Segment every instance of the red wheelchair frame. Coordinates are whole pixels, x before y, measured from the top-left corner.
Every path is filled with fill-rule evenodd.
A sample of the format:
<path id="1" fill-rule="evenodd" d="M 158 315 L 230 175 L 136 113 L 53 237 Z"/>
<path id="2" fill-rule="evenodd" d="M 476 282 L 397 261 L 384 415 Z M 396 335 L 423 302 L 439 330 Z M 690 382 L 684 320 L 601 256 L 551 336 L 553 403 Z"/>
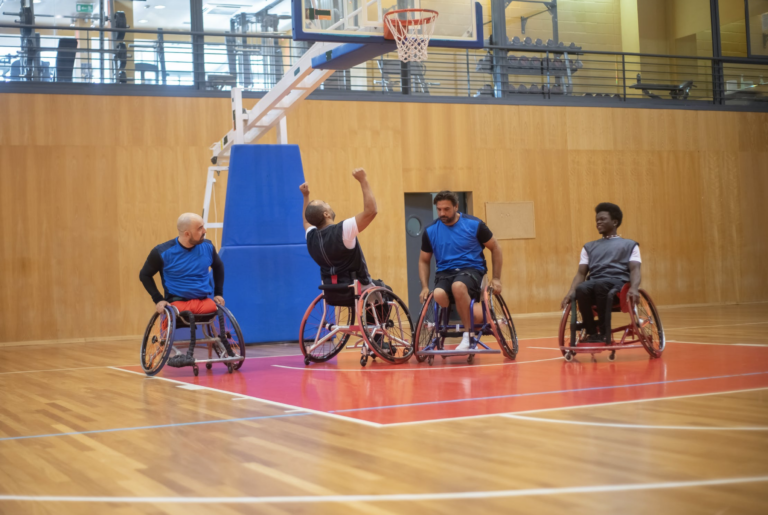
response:
<path id="1" fill-rule="evenodd" d="M 380 286 L 374 286 L 363 291 L 359 281 L 353 277 L 353 284 L 331 284 L 318 286 L 323 292 L 310 305 L 306 311 L 300 327 L 299 340 L 305 364 L 324 362 L 336 356 L 345 347 L 350 336 L 359 336 L 361 345 L 360 366 L 366 366 L 369 357 L 393 364 L 401 364 L 407 362 L 413 354 L 414 348 L 412 343 L 413 325 L 408 310 L 403 301 L 387 288 Z M 340 306 L 328 304 L 325 297 L 325 292 L 343 292 L 349 288 L 354 288 L 354 306 Z M 304 336 L 312 336 L 311 341 Z"/>
<path id="2" fill-rule="evenodd" d="M 626 282 L 621 290 L 615 289 L 610 291 L 608 297 L 613 300 L 608 304 L 605 322 L 606 326 L 611 328 L 607 343 L 600 346 L 590 345 L 586 346 L 578 345 L 585 335 L 575 296 L 564 310 L 559 329 L 559 347 L 566 361 L 571 361 L 578 353 L 588 353 L 594 358 L 594 354 L 609 351 L 609 361 L 615 360 L 615 351 L 620 350 L 644 348 L 652 358 L 660 358 L 665 346 L 665 339 L 662 325 L 656 307 L 646 290 L 640 289 L 640 301 L 636 303 L 628 300 L 627 295 L 630 285 Z M 629 313 L 631 324 L 615 328 L 611 327 L 611 316 L 613 312 Z M 614 338 L 615 333 L 622 333 L 618 343 Z M 596 306 L 592 306 L 593 316 L 597 316 Z M 566 338 L 568 330 L 570 337 Z"/>

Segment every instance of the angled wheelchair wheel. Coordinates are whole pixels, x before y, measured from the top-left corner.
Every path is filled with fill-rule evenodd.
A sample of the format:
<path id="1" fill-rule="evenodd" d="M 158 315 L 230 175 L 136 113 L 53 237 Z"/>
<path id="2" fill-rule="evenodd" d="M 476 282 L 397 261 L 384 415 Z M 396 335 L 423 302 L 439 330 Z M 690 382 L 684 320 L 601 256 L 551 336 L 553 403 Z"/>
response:
<path id="1" fill-rule="evenodd" d="M 385 288 L 378 287 L 366 290 L 360 300 L 361 311 L 360 320 L 364 340 L 377 356 L 390 363 L 399 364 L 407 362 L 414 353 L 413 337 L 414 333 L 413 325 L 407 308 L 402 300 L 392 292 Z"/>
<path id="2" fill-rule="evenodd" d="M 645 290 L 639 289 L 640 299 L 630 310 L 630 314 L 632 321 L 634 331 L 638 336 L 646 350 L 652 358 L 656 358 L 660 357 L 665 347 L 665 337 L 658 311 L 649 294 Z"/>
<path id="3" fill-rule="evenodd" d="M 345 347 L 350 335 L 339 330 L 339 326 L 346 327 L 350 326 L 354 323 L 355 315 L 354 308 L 343 306 L 332 306 L 327 304 L 322 293 L 309 306 L 301 323 L 299 336 L 300 348 L 305 358 L 305 364 L 312 362 L 324 362 L 334 357 Z"/>
<path id="4" fill-rule="evenodd" d="M 176 324 L 176 318 L 174 309 L 166 307 L 163 314 L 154 313 L 145 331 L 142 343 L 140 355 L 141 363 L 143 369 L 147 376 L 154 376 L 161 370 L 166 363 L 170 355 L 173 344 L 173 337 Z"/>
<path id="5" fill-rule="evenodd" d="M 438 335 L 438 327 L 439 307 L 434 299 L 434 295 L 431 291 L 428 297 L 422 307 L 418 319 L 413 340 L 414 348 L 414 353 L 424 349 L 428 347 Z M 424 362 L 428 357 L 416 355 L 417 362 Z"/>
<path id="6" fill-rule="evenodd" d="M 245 356 L 245 345 L 241 330 L 233 314 L 224 306 L 218 305 L 218 309 L 223 313 L 225 322 L 224 336 L 230 347 L 235 357 L 242 357 L 240 361 L 231 363 L 233 370 L 238 370 L 244 362 Z M 220 323 L 217 315 L 212 321 L 211 326 L 215 333 L 212 337 L 218 337 L 221 333 Z M 224 354 L 220 357 L 226 357 Z"/>
<path id="7" fill-rule="evenodd" d="M 486 315 L 491 322 L 493 331 L 503 352 L 509 359 L 514 360 L 519 350 L 517 337 L 511 314 L 506 304 L 501 295 L 494 294 L 492 288 L 488 288 L 485 293 L 486 299 L 485 300 Z"/>
<path id="8" fill-rule="evenodd" d="M 586 337 L 585 332 L 582 328 L 582 319 L 580 311 L 576 307 L 576 302 L 572 300 L 567 306 L 563 312 L 558 335 L 558 343 L 560 347 L 574 347 Z M 564 349 L 560 350 L 568 362 L 572 359 L 573 353 Z M 572 332 L 572 324 L 575 324 L 576 328 Z"/>

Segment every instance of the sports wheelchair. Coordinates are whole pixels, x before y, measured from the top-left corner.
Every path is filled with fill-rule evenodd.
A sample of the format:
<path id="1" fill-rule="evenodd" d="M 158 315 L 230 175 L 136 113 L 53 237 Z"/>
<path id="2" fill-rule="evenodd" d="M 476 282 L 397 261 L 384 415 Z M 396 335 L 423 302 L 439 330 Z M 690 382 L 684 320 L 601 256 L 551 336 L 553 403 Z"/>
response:
<path id="1" fill-rule="evenodd" d="M 189 311 L 179 312 L 175 306 L 168 304 L 162 314 L 155 312 L 151 318 L 144 334 L 141 350 L 141 364 L 147 376 L 154 376 L 167 364 L 179 368 L 186 366 L 191 366 L 196 377 L 199 373 L 198 364 L 204 364 L 209 371 L 214 363 L 225 363 L 229 373 L 240 368 L 245 360 L 245 343 L 239 326 L 233 315 L 226 307 L 218 305 L 216 313 L 194 314 Z M 190 340 L 178 341 L 174 339 L 175 330 L 181 328 L 190 328 Z M 194 351 L 197 344 L 207 347 L 208 359 L 194 359 Z M 187 351 L 184 355 L 176 346 L 187 346 Z M 203 338 L 197 338 L 197 327 L 202 329 Z M 212 357 L 215 350 L 216 358 Z"/>
<path id="2" fill-rule="evenodd" d="M 609 351 L 609 360 L 614 362 L 616 350 L 620 350 L 644 348 L 652 358 L 660 357 L 665 347 L 665 337 L 658 311 L 649 294 L 644 289 L 639 289 L 640 299 L 637 303 L 628 301 L 627 294 L 631 283 L 625 283 L 622 288 L 614 288 L 608 293 L 608 298 L 613 300 L 606 305 L 605 326 L 611 328 L 608 335 L 602 335 L 606 341 L 605 345 L 579 345 L 586 337 L 581 315 L 574 295 L 564 311 L 559 330 L 559 347 L 566 361 L 572 361 L 576 354 L 589 353 L 594 360 L 594 354 Z M 612 329 L 611 322 L 612 314 L 618 312 L 629 313 L 630 324 Z M 621 333 L 620 341 L 616 341 L 614 337 L 615 333 Z M 592 306 L 593 317 L 598 315 L 596 307 Z"/>
<path id="3" fill-rule="evenodd" d="M 359 337 L 354 347 L 361 346 L 360 365 L 365 367 L 370 357 L 374 360 L 378 357 L 383 361 L 392 364 L 401 364 L 407 362 L 413 354 L 414 349 L 412 344 L 413 326 L 408 309 L 401 299 L 385 286 L 377 285 L 363 291 L 359 282 L 353 274 L 351 284 L 325 284 L 318 286 L 322 292 L 309 306 L 300 325 L 299 341 L 305 364 L 324 362 L 334 357 L 345 347 L 351 336 Z"/>
<path id="4" fill-rule="evenodd" d="M 499 354 L 499 350 L 489 348 L 476 335 L 493 335 L 505 356 L 514 361 L 518 352 L 518 341 L 511 315 L 504 300 L 500 294 L 495 294 L 485 277 L 481 285 L 482 322 L 475 321 L 474 307 L 476 302 L 473 298 L 470 303 L 470 325 L 472 329 L 467 331 L 462 324 L 450 324 L 450 308 L 443 308 L 434 300 L 434 292 L 430 292 L 428 297 L 421 309 L 416 329 L 414 344 L 416 348 L 416 357 L 419 362 L 427 361 L 429 365 L 433 365 L 435 356 L 441 356 L 445 359 L 450 356 L 467 356 L 467 362 L 472 364 L 475 354 Z M 444 349 L 445 339 L 451 337 L 462 337 L 463 332 L 470 332 L 470 349 L 461 351 Z"/>

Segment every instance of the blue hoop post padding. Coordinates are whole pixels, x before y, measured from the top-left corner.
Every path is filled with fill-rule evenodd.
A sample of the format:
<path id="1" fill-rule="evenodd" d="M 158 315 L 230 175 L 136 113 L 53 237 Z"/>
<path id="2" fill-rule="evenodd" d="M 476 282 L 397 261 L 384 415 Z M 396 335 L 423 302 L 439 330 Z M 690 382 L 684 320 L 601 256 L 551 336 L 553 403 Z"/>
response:
<path id="1" fill-rule="evenodd" d="M 307 306 L 318 294 L 317 285 L 320 279 L 319 268 L 308 254 L 302 220 L 303 199 L 298 187 L 305 179 L 298 145 L 235 145 L 232 149 L 229 165 L 225 215 L 220 256 L 225 266 L 224 299 L 241 327 L 245 343 L 256 343 L 298 340 L 298 329 Z"/>

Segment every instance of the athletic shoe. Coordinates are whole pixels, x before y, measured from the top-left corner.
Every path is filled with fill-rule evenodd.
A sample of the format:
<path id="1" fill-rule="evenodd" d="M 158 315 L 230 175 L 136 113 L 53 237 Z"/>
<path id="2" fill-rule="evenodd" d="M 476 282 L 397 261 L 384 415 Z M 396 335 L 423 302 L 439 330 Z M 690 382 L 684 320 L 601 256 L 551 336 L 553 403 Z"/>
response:
<path id="1" fill-rule="evenodd" d="M 462 338 L 461 343 L 457 346 L 455 350 L 458 351 L 465 351 L 470 350 L 470 339 L 469 334 L 468 332 L 464 332 Z"/>

